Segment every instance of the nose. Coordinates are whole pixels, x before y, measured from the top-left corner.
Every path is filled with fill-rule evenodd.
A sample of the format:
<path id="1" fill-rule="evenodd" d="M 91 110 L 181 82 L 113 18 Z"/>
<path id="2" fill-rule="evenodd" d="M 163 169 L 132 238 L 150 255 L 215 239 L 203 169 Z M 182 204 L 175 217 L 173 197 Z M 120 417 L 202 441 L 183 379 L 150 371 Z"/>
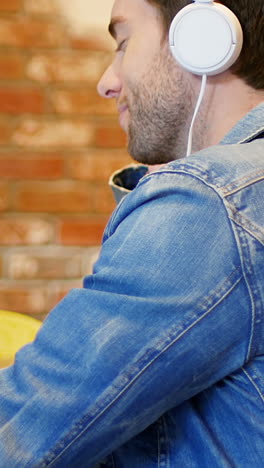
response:
<path id="1" fill-rule="evenodd" d="M 110 65 L 106 70 L 100 80 L 97 86 L 97 90 L 100 95 L 105 98 L 116 98 L 119 96 L 122 87 L 120 78 L 118 77 L 117 73 L 115 73 L 113 65 Z"/>

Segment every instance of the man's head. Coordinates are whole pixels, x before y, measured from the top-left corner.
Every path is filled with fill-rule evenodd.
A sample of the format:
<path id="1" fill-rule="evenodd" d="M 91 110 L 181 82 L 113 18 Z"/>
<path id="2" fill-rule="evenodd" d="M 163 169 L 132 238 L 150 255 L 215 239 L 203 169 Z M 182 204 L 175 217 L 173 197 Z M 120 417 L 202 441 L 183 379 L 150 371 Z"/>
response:
<path id="1" fill-rule="evenodd" d="M 109 30 L 117 44 L 114 60 L 103 76 L 98 86 L 99 93 L 104 97 L 116 99 L 120 117 L 120 123 L 128 135 L 128 150 L 135 160 L 148 164 L 160 164 L 185 156 L 189 128 L 200 85 L 200 78 L 185 71 L 177 64 L 169 50 L 168 33 L 171 20 L 181 8 L 192 2 L 184 0 L 115 0 Z M 235 3 L 237 8 L 231 8 L 235 13 L 240 12 L 239 18 L 244 29 L 245 43 L 240 60 L 232 67 L 234 72 L 256 88 L 264 89 L 263 74 L 264 67 L 260 66 L 263 61 L 263 0 L 225 0 L 221 2 L 230 8 L 229 3 Z M 204 131 L 206 125 L 200 112 L 195 137 L 195 146 L 198 150 L 204 146 Z M 249 42 L 253 46 L 252 28 L 258 32 L 257 49 L 248 53 Z M 254 19 L 248 20 L 253 11 Z M 248 65 L 243 64 L 246 56 Z M 255 11 L 252 4 L 256 7 Z"/>
<path id="2" fill-rule="evenodd" d="M 117 47 L 114 60 L 103 76 L 98 86 L 99 93 L 103 96 L 109 98 L 115 98 L 120 115 L 120 124 L 128 135 L 128 148 L 129 152 L 135 160 L 148 164 L 158 164 L 170 161 L 185 154 L 188 129 L 190 121 L 190 108 L 193 108 L 194 101 L 192 87 L 189 82 L 188 75 L 177 65 L 170 52 L 168 42 L 163 40 L 164 32 L 162 19 L 159 9 L 145 0 L 116 0 L 113 7 L 109 31 L 116 41 Z"/>

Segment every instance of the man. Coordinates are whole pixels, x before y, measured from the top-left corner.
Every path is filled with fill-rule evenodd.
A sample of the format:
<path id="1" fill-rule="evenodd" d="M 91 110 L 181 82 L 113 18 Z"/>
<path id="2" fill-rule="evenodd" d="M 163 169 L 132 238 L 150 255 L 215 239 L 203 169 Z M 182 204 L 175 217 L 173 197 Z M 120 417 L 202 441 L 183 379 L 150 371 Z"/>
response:
<path id="1" fill-rule="evenodd" d="M 264 452 L 264 212 L 264 69 L 263 0 L 223 1 L 239 18 L 244 34 L 244 44 L 240 57 L 232 68 L 208 79 L 205 96 L 194 128 L 193 149 L 202 151 L 184 159 L 190 123 L 202 79 L 184 70 L 172 58 L 168 44 L 168 26 L 175 13 L 189 2 L 167 0 L 116 0 L 113 7 L 110 31 L 117 41 L 117 49 L 113 62 L 99 84 L 99 91 L 103 96 L 116 99 L 122 126 L 128 134 L 128 148 L 135 159 L 148 165 L 160 165 L 173 161 L 143 178 L 118 206 L 106 228 L 101 255 L 91 276 L 85 277 L 83 289 L 73 291 L 51 312 L 34 343 L 19 352 L 14 366 L 0 373 L 0 467 L 92 467 L 101 461 L 101 466 L 121 468 L 158 467 L 262 467 Z"/>

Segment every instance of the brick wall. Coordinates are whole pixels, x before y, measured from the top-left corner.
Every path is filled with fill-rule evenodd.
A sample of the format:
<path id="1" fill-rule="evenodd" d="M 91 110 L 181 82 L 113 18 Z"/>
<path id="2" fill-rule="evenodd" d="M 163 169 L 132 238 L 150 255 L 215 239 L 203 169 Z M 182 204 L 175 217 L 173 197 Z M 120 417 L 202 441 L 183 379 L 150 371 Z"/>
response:
<path id="1" fill-rule="evenodd" d="M 95 84 L 111 58 L 111 52 L 96 36 L 83 38 L 73 37 L 57 10 L 55 0 L 0 0 L 0 231 L 0 309 L 10 309 L 42 318 L 70 288 L 81 286 L 81 278 L 90 271 L 97 254 L 104 226 L 114 206 L 113 198 L 107 184 L 110 173 L 130 161 L 125 149 L 125 137 L 118 125 L 114 103 L 98 98 Z"/>

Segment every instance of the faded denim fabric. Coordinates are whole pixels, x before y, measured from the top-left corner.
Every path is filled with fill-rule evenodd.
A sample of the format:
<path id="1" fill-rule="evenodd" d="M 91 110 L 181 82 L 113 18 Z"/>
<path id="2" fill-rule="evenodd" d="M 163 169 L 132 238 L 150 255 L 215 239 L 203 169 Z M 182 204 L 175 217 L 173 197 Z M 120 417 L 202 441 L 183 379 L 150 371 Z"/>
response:
<path id="1" fill-rule="evenodd" d="M 92 275 L 85 278 L 83 289 L 73 291 L 50 313 L 33 344 L 27 345 L 17 355 L 15 365 L 0 372 L 0 468 L 82 467 L 90 468 L 101 461 L 100 467 L 131 468 L 228 468 L 235 467 L 262 468 L 264 457 L 264 135 L 264 104 L 255 109 L 236 125 L 219 146 L 211 147 L 186 159 L 176 161 L 142 178 L 135 189 L 120 201 L 105 231 L 102 250 Z"/>

